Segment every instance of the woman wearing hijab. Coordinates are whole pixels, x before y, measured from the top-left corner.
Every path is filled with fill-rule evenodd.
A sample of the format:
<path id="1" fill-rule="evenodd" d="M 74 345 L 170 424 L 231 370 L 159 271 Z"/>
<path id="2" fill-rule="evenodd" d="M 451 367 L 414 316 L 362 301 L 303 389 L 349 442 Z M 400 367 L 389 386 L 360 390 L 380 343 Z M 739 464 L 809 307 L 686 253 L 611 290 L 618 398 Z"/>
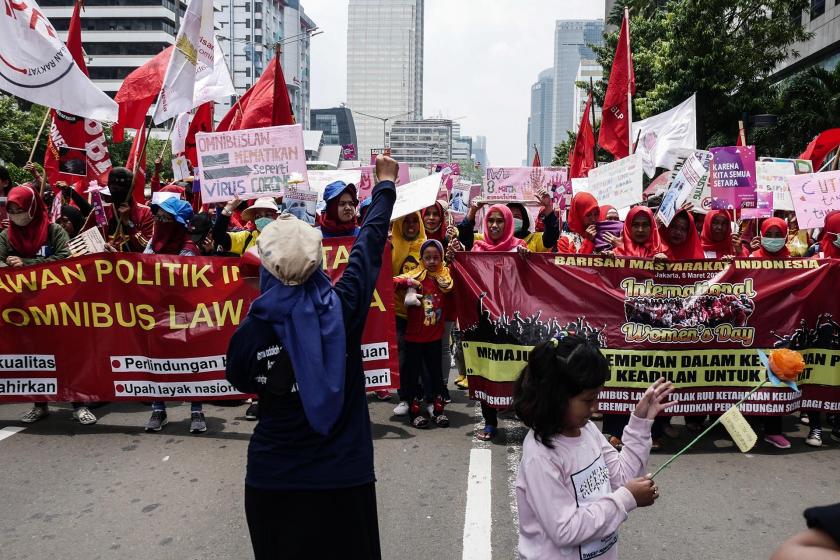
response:
<path id="1" fill-rule="evenodd" d="M 397 277 L 411 272 L 420 266 L 420 250 L 423 244 L 427 239 L 423 222 L 420 212 L 414 212 L 394 221 L 391 228 L 392 258 L 392 276 Z M 404 338 L 407 326 L 407 312 L 404 299 L 394 295 L 396 329 L 398 348 L 398 358 L 401 372 L 406 367 L 405 344 Z M 397 392 L 399 400 L 398 404 L 394 409 L 394 415 L 401 416 L 408 415 L 410 396 L 400 388 Z"/>
<path id="2" fill-rule="evenodd" d="M 697 231 L 692 214 L 684 209 L 675 215 L 668 226 L 660 225 L 659 232 L 665 248 L 664 252 L 669 260 L 681 260 L 704 259 L 705 257 L 701 244 L 700 236 Z"/>
<path id="3" fill-rule="evenodd" d="M 595 252 L 595 246 L 594 242 L 597 231 L 595 225 L 598 221 L 600 216 L 600 209 L 597 201 L 590 193 L 580 192 L 573 197 L 568 216 L 568 227 L 572 233 L 571 240 L 572 246 L 578 254 L 591 254 Z"/>
<path id="4" fill-rule="evenodd" d="M 665 248 L 661 241 L 658 229 L 654 226 L 655 222 L 653 211 L 648 206 L 636 206 L 631 209 L 626 218 L 622 232 L 621 240 L 611 234 L 606 234 L 605 238 L 615 245 L 614 255 L 618 256 L 644 258 L 664 257 Z"/>
<path id="5" fill-rule="evenodd" d="M 143 252 L 151 236 L 154 223 L 154 217 L 149 207 L 135 201 L 132 192 L 134 181 L 134 174 L 125 167 L 115 167 L 110 172 L 108 178 L 108 195 L 103 190 L 103 196 L 109 196 L 111 203 L 104 206 L 108 226 L 106 242 L 117 252 Z M 95 212 L 91 212 L 88 216 L 83 231 L 98 226 L 95 217 Z"/>
<path id="6" fill-rule="evenodd" d="M 507 207 L 512 214 L 513 224 L 513 237 L 523 241 L 524 247 L 533 252 L 553 252 L 557 247 L 560 236 L 560 224 L 559 219 L 554 211 L 553 201 L 547 190 L 542 189 L 535 196 L 542 206 L 539 212 L 544 227 L 543 231 L 530 232 L 530 217 L 524 205 L 517 202 L 508 203 Z M 486 205 L 483 203 L 474 203 L 470 208 L 463 221 L 458 225 L 459 239 L 465 250 L 470 251 L 474 242 L 483 238 L 481 234 L 475 234 L 475 217 L 479 209 Z M 565 242 L 561 247 L 566 248 Z"/>
<path id="7" fill-rule="evenodd" d="M 342 181 L 336 181 L 326 186 L 324 193 L 324 199 L 326 207 L 319 220 L 319 226 L 324 238 L 355 236 L 359 234 L 359 229 L 356 216 L 359 203 L 356 192 L 356 187 L 352 184 L 347 184 Z"/>
<path id="8" fill-rule="evenodd" d="M 227 380 L 240 391 L 260 394 L 260 416 L 249 445 L 245 490 L 245 511 L 256 560 L 283 558 L 381 558 L 376 504 L 374 460 L 361 351 L 361 336 L 380 269 L 396 192 L 397 162 L 381 154 L 376 161 L 376 173 L 381 181 L 373 191 L 371 207 L 351 251 L 346 269 L 334 287 L 322 270 L 321 233 L 288 214 L 266 228 L 258 243 L 262 266 L 260 272 L 260 295 L 231 339 L 227 355 Z"/>
<path id="9" fill-rule="evenodd" d="M 617 210 L 613 206 L 609 205 L 603 205 L 599 207 L 599 221 L 621 221 Z"/>
<path id="10" fill-rule="evenodd" d="M 730 216 L 727 210 L 711 210 L 706 214 L 701 235 L 701 244 L 705 257 L 711 259 L 720 259 L 724 257 L 744 257 L 748 255 L 741 242 L 740 234 L 733 234 L 731 226 Z"/>

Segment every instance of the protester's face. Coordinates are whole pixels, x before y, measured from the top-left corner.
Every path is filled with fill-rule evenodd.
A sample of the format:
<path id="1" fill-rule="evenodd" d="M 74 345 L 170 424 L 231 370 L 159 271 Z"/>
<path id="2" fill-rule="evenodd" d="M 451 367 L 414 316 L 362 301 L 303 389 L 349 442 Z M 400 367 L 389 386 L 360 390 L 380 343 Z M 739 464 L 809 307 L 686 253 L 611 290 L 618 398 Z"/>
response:
<path id="1" fill-rule="evenodd" d="M 598 411 L 598 397 L 601 387 L 594 389 L 586 390 L 579 394 L 569 399 L 569 405 L 564 423 L 566 427 L 583 428 L 586 424 L 592 415 Z"/>
<path id="2" fill-rule="evenodd" d="M 777 226 L 771 226 L 763 235 L 763 237 L 768 238 L 783 238 L 784 234 L 781 228 Z"/>
<path id="3" fill-rule="evenodd" d="M 606 216 L 606 220 L 611 221 L 618 221 L 620 220 L 619 216 L 618 211 L 614 209 L 610 209 L 607 213 Z"/>
<path id="4" fill-rule="evenodd" d="M 500 212 L 492 212 L 487 218 L 488 233 L 492 241 L 497 241 L 501 239 L 503 235 L 505 226 L 504 218 Z"/>
<path id="5" fill-rule="evenodd" d="M 75 229 L 72 223 L 69 218 L 63 216 L 58 219 L 57 223 L 66 231 L 71 238 L 76 234 Z"/>
<path id="6" fill-rule="evenodd" d="M 274 209 L 262 208 L 254 211 L 252 221 L 257 222 L 255 221 L 261 218 L 269 218 L 273 220 L 277 218 L 277 213 Z"/>
<path id="7" fill-rule="evenodd" d="M 438 230 L 441 224 L 441 214 L 436 204 L 426 209 L 423 218 L 425 229 L 430 232 L 434 232 Z"/>
<path id="8" fill-rule="evenodd" d="M 669 243 L 673 245 L 682 245 L 687 239 L 690 227 L 689 220 L 684 216 L 677 216 L 672 221 L 668 229 Z"/>
<path id="9" fill-rule="evenodd" d="M 599 209 L 596 206 L 596 208 L 584 216 L 583 223 L 584 221 L 584 226 L 588 227 L 588 226 L 596 224 L 598 222 L 600 213 Z"/>
<path id="10" fill-rule="evenodd" d="M 523 214 L 521 208 L 517 207 L 512 207 L 514 208 L 510 208 L 512 215 L 514 219 L 524 220 Z"/>
<path id="11" fill-rule="evenodd" d="M 356 208 L 353 197 L 350 193 L 343 193 L 339 198 L 337 203 L 338 207 L 338 215 L 341 222 L 349 222 L 353 220 L 356 214 Z"/>
<path id="12" fill-rule="evenodd" d="M 651 232 L 651 225 L 649 217 L 644 214 L 638 214 L 633 219 L 631 226 L 631 237 L 634 242 L 641 245 L 649 240 Z"/>
<path id="13" fill-rule="evenodd" d="M 174 221 L 174 216 L 159 207 L 155 215 L 155 220 L 159 223 L 169 223 Z"/>
<path id="14" fill-rule="evenodd" d="M 419 230 L 420 222 L 418 216 L 415 214 L 411 214 L 406 216 L 402 224 L 402 229 L 403 237 L 407 240 L 414 240 L 419 234 Z"/>
<path id="15" fill-rule="evenodd" d="M 712 219 L 711 226 L 711 236 L 713 241 L 718 242 L 725 240 L 727 236 L 728 225 L 729 221 L 726 216 L 718 214 Z"/>
<path id="16" fill-rule="evenodd" d="M 431 272 L 438 272 L 441 262 L 441 255 L 436 246 L 431 246 L 426 248 L 421 257 L 425 268 Z"/>

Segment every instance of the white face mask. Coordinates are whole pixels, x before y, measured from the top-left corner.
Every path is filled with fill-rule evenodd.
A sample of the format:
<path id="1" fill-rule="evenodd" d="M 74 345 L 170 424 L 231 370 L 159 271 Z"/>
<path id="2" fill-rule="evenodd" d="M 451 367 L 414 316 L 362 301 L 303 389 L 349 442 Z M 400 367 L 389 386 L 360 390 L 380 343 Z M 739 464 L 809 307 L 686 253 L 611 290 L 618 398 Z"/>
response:
<path id="1" fill-rule="evenodd" d="M 20 227 L 24 227 L 30 224 L 33 219 L 26 213 L 20 213 L 18 214 L 10 214 L 9 218 L 15 225 Z"/>

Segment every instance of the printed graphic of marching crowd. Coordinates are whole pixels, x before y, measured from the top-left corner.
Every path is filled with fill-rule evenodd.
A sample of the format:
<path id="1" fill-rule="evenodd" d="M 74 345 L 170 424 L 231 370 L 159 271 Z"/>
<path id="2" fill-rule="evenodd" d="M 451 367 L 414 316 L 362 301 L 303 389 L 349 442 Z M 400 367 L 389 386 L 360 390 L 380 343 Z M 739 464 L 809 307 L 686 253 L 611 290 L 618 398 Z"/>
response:
<path id="1" fill-rule="evenodd" d="M 830 436 L 840 440 L 840 300 L 834 296 L 840 263 L 840 171 L 823 171 L 837 156 L 837 147 L 817 138 L 799 159 L 757 158 L 754 146 L 740 145 L 697 150 L 693 132 L 675 144 L 659 145 L 661 120 L 628 124 L 629 41 L 624 20 L 598 142 L 616 161 L 596 166 L 588 102 L 570 167 L 486 168 L 484 184 L 472 185 L 453 164 L 441 164 L 427 177 L 410 182 L 406 166 L 381 153 L 366 166 L 334 171 L 307 170 L 302 127 L 295 123 L 279 58 L 214 128 L 212 102 L 235 94 L 212 28 L 212 1 L 190 0 L 177 43 L 128 76 L 114 102 L 87 80 L 76 5 L 66 46 L 34 3 L 8 3 L 0 25 L 0 89 L 51 109 L 45 163 L 19 162 L 32 178 L 18 183 L 0 166 L 3 212 L 0 239 L 0 402 L 32 402 L 21 421 L 33 424 L 50 414 L 49 402 L 72 402 L 73 417 L 85 426 L 97 422 L 94 403 L 140 400 L 151 406 L 146 431 L 159 433 L 167 424 L 167 402 L 190 402 L 190 433 L 207 431 L 202 402 L 239 399 L 255 423 L 245 481 L 248 524 L 256 558 L 329 557 L 381 558 L 368 399 L 396 402 L 394 417 L 418 430 L 449 427 L 446 409 L 456 388 L 479 402 L 484 424 L 473 437 L 486 442 L 499 436 L 499 411 L 511 410 L 528 429 L 516 485 L 522 558 L 617 558 L 617 528 L 632 509 L 653 505 L 660 492 L 646 460 L 679 431 L 671 418 L 682 414 L 687 431 L 703 434 L 722 422 L 743 452 L 757 444 L 756 428 L 767 446 L 790 448 L 781 419 L 794 413 L 810 430 L 805 444 L 819 448 Z M 148 127 L 174 120 L 172 175 L 157 160 L 149 181 L 145 176 Z M 125 166 L 111 162 L 101 122 L 113 122 L 114 142 L 122 142 L 125 127 L 137 131 Z M 838 539 L 837 507 L 807 510 L 808 523 Z M 656 192 L 642 189 L 658 168 L 667 175 Z M 672 110 L 696 119 L 694 98 Z M 326 525 L 333 535 L 326 543 L 316 532 Z"/>

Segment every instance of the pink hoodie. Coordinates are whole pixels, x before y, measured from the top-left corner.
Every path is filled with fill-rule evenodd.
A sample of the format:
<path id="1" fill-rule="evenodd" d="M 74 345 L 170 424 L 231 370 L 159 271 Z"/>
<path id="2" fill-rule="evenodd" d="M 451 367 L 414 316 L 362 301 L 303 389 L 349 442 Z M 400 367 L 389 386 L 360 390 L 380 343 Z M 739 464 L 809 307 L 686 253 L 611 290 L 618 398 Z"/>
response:
<path id="1" fill-rule="evenodd" d="M 651 445 L 650 429 L 653 422 L 632 415 L 623 435 L 624 450 L 620 453 L 611 447 L 595 425 L 590 421 L 581 430 L 581 435 L 575 438 L 558 435 L 552 439 L 553 450 L 535 440 L 533 430 L 526 435 L 516 486 L 520 531 L 518 548 L 521 560 L 546 559 L 561 560 L 618 559 L 618 527 L 636 507 L 635 499 L 623 485 L 631 479 L 644 476 Z"/>

